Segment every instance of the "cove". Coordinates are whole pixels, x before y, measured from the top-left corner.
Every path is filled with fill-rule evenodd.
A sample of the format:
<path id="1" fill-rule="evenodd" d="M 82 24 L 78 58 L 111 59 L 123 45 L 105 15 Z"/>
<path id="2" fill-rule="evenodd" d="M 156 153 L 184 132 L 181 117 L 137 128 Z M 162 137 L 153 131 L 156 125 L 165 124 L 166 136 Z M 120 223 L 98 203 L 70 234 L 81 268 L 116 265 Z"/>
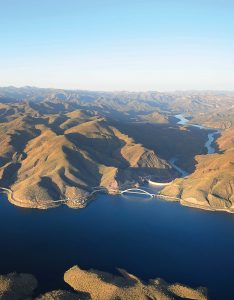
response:
<path id="1" fill-rule="evenodd" d="M 234 220 L 233 215 L 219 212 L 208 212 L 181 206 L 177 203 L 167 202 L 156 199 L 131 198 L 126 199 L 120 196 L 99 195 L 86 209 L 72 210 L 65 206 L 44 211 L 31 209 L 21 209 L 10 204 L 7 199 L 2 193 L 0 203 L 0 234 L 1 238 L 0 257 L 0 274 L 15 271 L 32 273 L 38 278 L 40 288 L 37 293 L 60 288 L 68 288 L 63 281 L 63 273 L 72 266 L 76 264 L 83 268 L 95 268 L 106 271 L 115 272 L 116 267 L 124 268 L 145 280 L 151 278 L 160 277 L 170 282 L 181 282 L 195 287 L 201 285 L 206 286 L 209 290 L 210 299 L 233 299 L 234 249 L 234 241 L 233 234 Z"/>

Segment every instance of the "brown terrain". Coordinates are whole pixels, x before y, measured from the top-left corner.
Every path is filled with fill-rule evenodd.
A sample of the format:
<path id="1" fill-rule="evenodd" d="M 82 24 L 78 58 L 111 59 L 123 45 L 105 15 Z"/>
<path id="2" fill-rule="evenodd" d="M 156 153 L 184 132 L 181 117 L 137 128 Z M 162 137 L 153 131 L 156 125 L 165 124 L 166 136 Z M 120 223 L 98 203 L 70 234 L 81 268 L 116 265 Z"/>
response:
<path id="1" fill-rule="evenodd" d="M 221 133 L 223 134 L 217 139 L 217 144 L 221 153 L 196 156 L 197 165 L 196 166 L 196 170 L 190 175 L 182 179 L 177 179 L 170 185 L 163 189 L 162 194 L 168 196 L 180 198 L 180 203 L 183 205 L 210 210 L 220 210 L 234 213 L 234 134 L 234 128 L 230 128 Z"/>
<path id="2" fill-rule="evenodd" d="M 180 126 L 173 124 L 166 125 L 168 124 L 136 123 L 120 123 L 114 124 L 123 132 L 133 137 L 136 142 L 141 143 L 147 147 L 154 150 L 159 156 L 168 161 L 172 158 L 177 157 L 177 164 L 188 172 L 192 172 L 195 168 L 195 155 L 204 153 L 204 145 L 207 139 L 207 132 L 191 127 Z"/>
<path id="3" fill-rule="evenodd" d="M 31 299 L 27 297 L 29 297 L 32 295 L 37 286 L 37 281 L 35 277 L 29 274 L 25 274 L 9 273 L 11 274 L 4 275 L 0 275 L 0 299 L 5 300 L 12 300 Z"/>
<path id="4" fill-rule="evenodd" d="M 85 271 L 76 266 L 66 272 L 63 279 L 77 291 L 81 291 L 87 293 L 91 296 L 91 299 L 100 300 L 109 300 L 113 299 L 128 300 L 134 299 L 138 300 L 155 299 L 165 300 L 174 299 L 177 297 L 177 299 L 207 299 L 206 289 L 202 288 L 194 289 L 177 283 L 175 284 L 169 284 L 159 278 L 151 280 L 147 283 L 142 282 L 140 279 L 122 269 L 118 269 L 120 275 L 113 275 L 108 273 L 94 270 Z"/>
<path id="5" fill-rule="evenodd" d="M 109 190 L 117 190 L 121 184 L 136 184 L 143 177 L 150 174 L 165 178 L 172 176 L 175 172 L 167 162 L 157 156 L 153 150 L 148 149 L 141 144 L 137 143 L 130 137 L 111 125 L 106 118 L 101 116 L 96 112 L 77 109 L 71 112 L 41 114 L 39 109 L 32 108 L 27 102 L 16 104 L 3 104 L 0 113 L 1 120 L 0 127 L 0 137 L 2 141 L 0 153 L 0 186 L 10 188 L 9 199 L 14 204 L 25 207 L 44 208 L 54 204 L 51 200 L 68 199 L 76 199 L 75 207 L 81 207 L 85 206 L 93 186 L 102 186 Z M 68 205 L 73 205 L 72 201 L 68 201 Z"/>
<path id="6" fill-rule="evenodd" d="M 141 184 L 144 177 L 149 175 L 161 180 L 172 180 L 179 174 L 172 168 L 169 162 L 171 158 L 177 158 L 176 164 L 192 175 L 182 179 L 177 179 L 163 190 L 161 194 L 181 198 L 181 204 L 207 209 L 233 211 L 233 146 L 234 92 L 193 91 L 169 93 L 149 92 L 142 93 L 126 92 L 101 92 L 42 89 L 30 87 L 18 88 L 0 88 L 0 136 L 1 140 L 0 159 L 0 186 L 8 189 L 9 200 L 16 205 L 27 207 L 42 208 L 60 205 L 55 200 L 67 199 L 70 207 L 84 207 L 87 203 L 93 187 L 101 186 L 112 193 L 124 185 L 131 186 Z M 187 126 L 178 126 L 174 117 L 179 112 L 193 122 L 208 127 L 225 129 L 217 142 L 218 154 L 206 155 L 204 145 L 208 132 Z"/>
<path id="7" fill-rule="evenodd" d="M 0 276 L 0 299 L 3 300 L 80 300 L 129 300 L 127 299 L 144 300 L 148 299 L 157 300 L 187 299 L 202 300 L 207 299 L 207 289 L 200 287 L 195 289 L 178 283 L 170 284 L 159 278 L 150 280 L 147 284 L 138 278 L 122 269 L 118 269 L 120 275 L 112 275 L 112 274 L 91 269 L 92 270 L 86 271 L 81 269 L 77 266 L 75 266 L 64 273 L 64 279 L 67 284 L 74 289 L 74 291 L 62 290 L 55 290 L 39 296 L 34 296 L 38 284 L 36 278 L 29 274 L 21 274 L 13 273 Z"/>

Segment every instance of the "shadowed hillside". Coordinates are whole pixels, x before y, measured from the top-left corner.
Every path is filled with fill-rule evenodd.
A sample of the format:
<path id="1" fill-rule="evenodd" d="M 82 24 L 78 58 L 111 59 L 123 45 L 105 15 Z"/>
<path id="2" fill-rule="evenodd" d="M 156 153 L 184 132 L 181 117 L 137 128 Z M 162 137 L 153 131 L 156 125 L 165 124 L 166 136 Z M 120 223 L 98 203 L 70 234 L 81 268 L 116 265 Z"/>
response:
<path id="1" fill-rule="evenodd" d="M 193 91 L 168 93 L 150 92 L 98 92 L 74 90 L 44 89 L 29 87 L 19 88 L 9 87 L 0 89 L 0 136 L 1 140 L 0 159 L 0 186 L 10 188 L 14 192 L 8 197 L 12 203 L 27 207 L 46 207 L 47 200 L 77 199 L 76 207 L 84 207 L 87 202 L 87 197 L 95 186 L 101 186 L 112 192 L 124 184 L 132 186 L 142 183 L 145 176 L 151 175 L 160 180 L 170 180 L 178 175 L 168 162 L 175 158 L 177 165 L 192 174 L 184 179 L 178 179 L 162 192 L 168 195 L 182 197 L 184 203 L 210 209 L 223 209 L 232 210 L 233 196 L 233 161 L 232 157 L 234 92 Z M 207 132 L 193 127 L 177 125 L 175 116 L 179 112 L 189 119 L 191 123 L 198 123 L 210 127 L 226 129 L 219 140 L 219 154 L 206 155 L 204 144 L 207 138 Z"/>
<path id="2" fill-rule="evenodd" d="M 184 205 L 206 209 L 211 210 L 222 210 L 232 212 L 234 212 L 234 138 L 233 140 L 234 132 L 233 128 L 230 128 L 222 133 L 221 137 L 218 138 L 217 142 L 222 153 L 216 154 L 204 155 L 196 157 L 197 164 L 196 169 L 191 175 L 182 179 L 177 179 L 170 185 L 165 188 L 162 192 L 164 195 L 175 196 L 181 198 L 180 202 Z"/>
<path id="3" fill-rule="evenodd" d="M 12 203 L 26 207 L 40 207 L 49 200 L 70 199 L 78 199 L 77 207 L 85 206 L 89 194 L 94 186 L 102 186 L 108 189 L 118 189 L 119 185 L 128 183 L 132 185 L 141 181 L 143 177 L 150 174 L 168 178 L 175 173 L 166 161 L 157 157 L 154 151 L 146 148 L 142 144 L 136 143 L 134 139 L 124 134 L 108 122 L 105 117 L 100 116 L 97 112 L 84 110 L 74 110 L 68 113 L 63 107 L 59 107 L 59 113 L 51 114 L 51 110 L 45 114 L 35 110 L 28 103 L 21 103 L 14 109 L 14 113 L 5 114 L 15 104 L 7 103 L 1 115 L 6 119 L 0 123 L 0 134 L 2 141 L 2 146 L 0 151 L 1 163 L 0 173 L 1 177 L 0 182 L 1 186 L 10 187 L 13 193 L 9 198 Z"/>

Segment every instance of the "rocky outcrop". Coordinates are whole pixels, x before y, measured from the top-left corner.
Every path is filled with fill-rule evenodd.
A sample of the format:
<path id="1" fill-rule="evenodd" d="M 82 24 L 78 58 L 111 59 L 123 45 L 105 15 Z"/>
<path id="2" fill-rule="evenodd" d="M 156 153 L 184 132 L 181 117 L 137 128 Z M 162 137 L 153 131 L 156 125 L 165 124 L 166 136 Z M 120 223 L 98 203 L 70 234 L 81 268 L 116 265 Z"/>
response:
<path id="1" fill-rule="evenodd" d="M 33 294 L 33 293 L 37 286 L 37 281 L 33 275 L 27 274 L 19 273 L 21 274 L 13 273 L 9 273 L 11 274 L 4 275 L 0 275 L 0 299 L 3 300 L 23 300 L 30 299 Z"/>
<path id="2" fill-rule="evenodd" d="M 75 266 L 64 273 L 64 281 L 73 288 L 74 292 L 67 290 L 56 290 L 48 292 L 38 296 L 33 295 L 36 287 L 37 287 L 37 282 L 33 275 L 25 274 L 19 274 L 13 273 L 6 275 L 0 275 L 0 300 L 117 300 L 144 300 L 148 299 L 167 300 L 177 299 L 179 297 L 182 299 L 205 300 L 207 299 L 207 289 L 200 287 L 196 289 L 176 283 L 177 284 L 170 284 L 159 278 L 151 280 L 147 283 L 145 283 L 135 276 L 122 269 L 118 269 L 120 275 L 115 275 L 105 272 L 98 271 L 93 269 L 88 271 L 82 270 L 77 266 Z"/>
<path id="3" fill-rule="evenodd" d="M 74 290 L 86 293 L 90 295 L 90 299 L 95 300 L 112 300 L 116 299 L 123 300 L 130 300 L 134 299 L 136 300 L 157 299 L 166 300 L 175 299 L 177 296 L 185 299 L 207 299 L 206 290 L 203 288 L 193 289 L 180 284 L 169 284 L 160 279 L 151 280 L 147 283 L 142 282 L 140 279 L 122 269 L 118 269 L 120 275 L 113 275 L 109 273 L 93 270 L 94 269 L 87 271 L 80 269 L 77 265 L 66 272 L 64 276 L 64 279 Z"/>
<path id="4" fill-rule="evenodd" d="M 56 290 L 49 292 L 42 295 L 36 298 L 35 300 L 88 300 L 88 297 L 85 295 L 80 294 L 82 293 L 76 293 L 64 290 Z"/>

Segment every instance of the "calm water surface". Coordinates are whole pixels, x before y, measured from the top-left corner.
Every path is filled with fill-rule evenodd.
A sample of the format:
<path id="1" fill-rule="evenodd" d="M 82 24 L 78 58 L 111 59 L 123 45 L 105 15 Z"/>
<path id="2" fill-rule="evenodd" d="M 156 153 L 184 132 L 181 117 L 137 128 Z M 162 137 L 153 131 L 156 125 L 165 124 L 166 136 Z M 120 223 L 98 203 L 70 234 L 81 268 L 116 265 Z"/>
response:
<path id="1" fill-rule="evenodd" d="M 0 256 L 0 273 L 15 271 L 32 273 L 37 277 L 43 290 L 49 290 L 57 288 L 68 288 L 63 282 L 63 275 L 64 271 L 76 264 L 84 268 L 94 268 L 113 272 L 116 267 L 124 268 L 144 279 L 161 277 L 170 282 L 178 281 L 193 286 L 203 285 L 208 287 L 211 299 L 233 299 L 234 261 L 234 215 L 225 213 L 209 212 L 183 207 L 176 203 L 165 202 L 157 199 L 150 200 L 138 199 L 126 199 L 122 197 L 113 197 L 106 195 L 99 195 L 86 209 L 74 210 L 64 207 L 44 211 L 18 208 L 9 203 L 4 195 L 1 195 L 0 208 L 0 235 L 1 239 Z"/>

